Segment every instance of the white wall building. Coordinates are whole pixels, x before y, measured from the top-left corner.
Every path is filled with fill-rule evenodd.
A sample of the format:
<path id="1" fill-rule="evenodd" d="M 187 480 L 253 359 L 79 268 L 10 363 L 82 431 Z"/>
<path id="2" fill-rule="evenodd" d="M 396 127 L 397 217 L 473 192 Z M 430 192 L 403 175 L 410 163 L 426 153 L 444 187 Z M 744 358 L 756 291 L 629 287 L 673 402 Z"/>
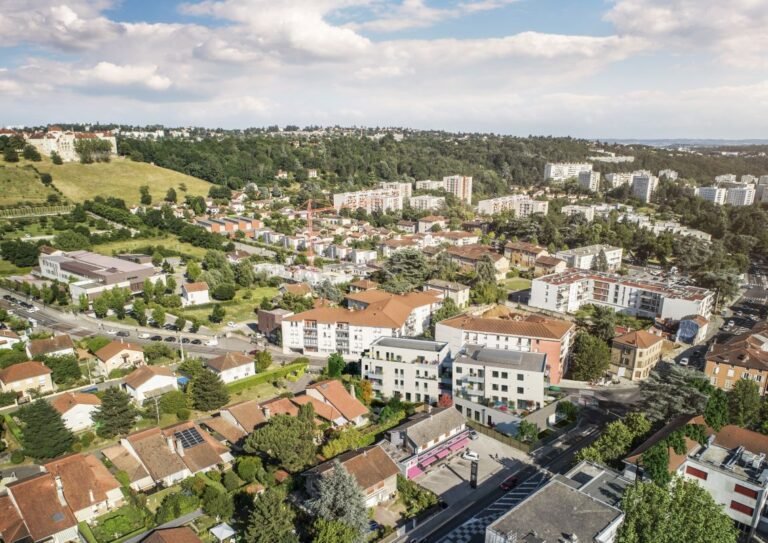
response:
<path id="1" fill-rule="evenodd" d="M 76 142 L 80 140 L 95 139 L 106 141 L 110 143 L 111 147 L 110 155 L 116 155 L 116 139 L 111 132 L 81 132 L 65 131 L 58 127 L 52 126 L 44 133 L 39 133 L 31 134 L 26 138 L 26 142 L 36 148 L 43 156 L 50 157 L 51 153 L 55 152 L 61 157 L 64 162 L 70 162 L 80 160 L 76 150 Z"/>
<path id="2" fill-rule="evenodd" d="M 677 171 L 670 169 L 662 169 L 661 171 L 660 169 L 658 176 L 659 178 L 664 177 L 669 180 L 673 181 L 678 179 L 678 175 L 679 175 Z"/>
<path id="3" fill-rule="evenodd" d="M 715 187 L 697 187 L 694 192 L 695 196 L 718 205 L 722 205 L 725 203 L 727 190 L 723 188 Z"/>
<path id="4" fill-rule="evenodd" d="M 651 201 L 652 196 L 658 185 L 658 178 L 647 171 L 639 171 L 633 173 L 632 180 L 632 192 L 633 196 L 641 200 L 642 202 L 647 203 Z"/>
<path id="5" fill-rule="evenodd" d="M 482 200 L 478 202 L 478 213 L 485 215 L 492 215 L 506 211 L 513 211 L 516 217 L 524 218 L 537 213 L 546 214 L 548 211 L 548 201 L 544 201 L 534 200 L 525 195 L 516 194 L 514 195 L 508 195 L 490 199 Z"/>
<path id="6" fill-rule="evenodd" d="M 580 172 L 585 171 L 592 171 L 592 163 L 548 163 L 545 165 L 544 176 L 544 180 L 560 181 L 564 181 L 568 179 L 577 178 Z"/>
<path id="7" fill-rule="evenodd" d="M 718 183 L 737 183 L 737 176 L 734 174 L 723 174 L 715 177 L 715 182 Z"/>
<path id="8" fill-rule="evenodd" d="M 606 174 L 605 178 L 610 188 L 617 188 L 623 185 L 631 184 L 632 180 L 633 174 L 629 172 L 621 172 L 619 173 L 612 173 Z"/>
<path id="9" fill-rule="evenodd" d="M 418 190 L 445 190 L 445 183 L 441 180 L 423 180 L 415 182 L 415 188 Z"/>
<path id="10" fill-rule="evenodd" d="M 436 403 L 441 392 L 440 379 L 450 362 L 450 347 L 448 343 L 404 338 L 382 337 L 375 340 L 371 345 L 367 355 L 361 359 L 362 377 L 372 382 L 374 392 L 383 398 L 399 397 L 409 402 Z"/>
<path id="11" fill-rule="evenodd" d="M 446 176 L 443 178 L 444 190 L 449 193 L 454 195 L 458 199 L 468 205 L 471 205 L 473 188 L 473 179 L 471 176 L 454 175 L 450 176 Z"/>
<path id="12" fill-rule="evenodd" d="M 146 399 L 156 397 L 172 390 L 178 390 L 178 386 L 177 379 L 168 367 L 164 366 L 147 366 L 145 365 L 138 368 L 124 378 L 124 387 L 126 391 L 130 395 L 137 405 L 141 406 Z"/>
<path id="13" fill-rule="evenodd" d="M 181 287 L 181 297 L 182 305 L 186 307 L 196 305 L 201 305 L 210 303 L 209 288 L 207 282 L 195 282 L 193 283 L 184 283 Z"/>
<path id="14" fill-rule="evenodd" d="M 256 375 L 255 365 L 253 357 L 237 352 L 227 352 L 225 354 L 205 361 L 205 366 L 218 375 L 224 383 L 230 383 Z"/>
<path id="15" fill-rule="evenodd" d="M 592 192 L 598 192 L 600 189 L 600 172 L 590 170 L 586 171 L 579 172 L 578 178 L 578 182 L 579 186 L 583 188 Z"/>
<path id="16" fill-rule="evenodd" d="M 735 206 L 745 206 L 752 205 L 755 200 L 755 189 L 753 185 L 748 185 L 743 187 L 738 187 L 728 188 L 726 196 L 725 203 Z"/>
<path id="17" fill-rule="evenodd" d="M 587 222 L 593 222 L 595 215 L 595 211 L 594 207 L 590 206 L 572 205 L 567 205 L 562 207 L 561 212 L 566 216 L 571 216 L 580 215 L 584 217 Z"/>
<path id="18" fill-rule="evenodd" d="M 568 267 L 586 270 L 598 269 L 600 266 L 600 261 L 604 259 L 605 269 L 600 271 L 614 271 L 620 268 L 622 263 L 623 249 L 619 247 L 615 247 L 607 245 L 598 244 L 594 245 L 556 252 L 555 257 L 565 261 Z"/>
<path id="19" fill-rule="evenodd" d="M 436 211 L 445 206 L 445 197 L 441 197 L 429 195 L 421 195 L 419 196 L 414 196 L 409 199 L 409 206 L 417 210 L 428 211 Z"/>
<path id="20" fill-rule="evenodd" d="M 94 423 L 91 416 L 101 405 L 101 400 L 96 395 L 92 394 L 76 392 L 68 392 L 59 395 L 52 399 L 50 403 L 55 410 L 59 412 L 66 427 L 73 432 L 78 432 L 92 427 Z"/>

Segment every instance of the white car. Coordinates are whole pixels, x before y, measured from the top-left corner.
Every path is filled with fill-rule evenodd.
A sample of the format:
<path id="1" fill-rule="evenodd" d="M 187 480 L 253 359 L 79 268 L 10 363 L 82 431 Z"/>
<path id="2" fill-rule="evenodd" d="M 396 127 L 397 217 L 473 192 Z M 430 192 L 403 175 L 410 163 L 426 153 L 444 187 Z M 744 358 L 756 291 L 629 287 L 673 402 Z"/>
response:
<path id="1" fill-rule="evenodd" d="M 111 335 L 116 335 L 117 333 L 117 331 L 113 329 L 109 329 L 105 330 L 106 334 Z"/>
<path id="2" fill-rule="evenodd" d="M 687 358 L 682 358 L 679 362 L 680 365 L 683 366 L 687 366 L 689 362 L 689 359 Z"/>
<path id="3" fill-rule="evenodd" d="M 236 326 L 236 323 L 232 321 L 229 321 L 227 324 L 228 327 L 232 328 Z"/>
<path id="4" fill-rule="evenodd" d="M 142 333 L 137 336 L 141 339 L 149 339 L 151 336 L 151 334 L 147 333 Z"/>
<path id="5" fill-rule="evenodd" d="M 471 461 L 477 461 L 479 460 L 479 456 L 477 452 L 467 449 L 461 456 L 463 459 Z"/>

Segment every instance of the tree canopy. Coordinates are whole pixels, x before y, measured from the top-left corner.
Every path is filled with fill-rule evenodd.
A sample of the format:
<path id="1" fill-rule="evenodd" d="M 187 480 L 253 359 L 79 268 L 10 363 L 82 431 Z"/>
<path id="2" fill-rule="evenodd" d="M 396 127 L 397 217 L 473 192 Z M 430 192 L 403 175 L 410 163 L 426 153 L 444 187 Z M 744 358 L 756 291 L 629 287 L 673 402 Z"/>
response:
<path id="1" fill-rule="evenodd" d="M 22 424 L 22 443 L 25 455 L 38 459 L 55 458 L 67 452 L 74 441 L 74 436 L 70 430 L 66 428 L 60 414 L 46 400 L 38 400 L 21 408 L 18 412 L 18 416 Z"/>

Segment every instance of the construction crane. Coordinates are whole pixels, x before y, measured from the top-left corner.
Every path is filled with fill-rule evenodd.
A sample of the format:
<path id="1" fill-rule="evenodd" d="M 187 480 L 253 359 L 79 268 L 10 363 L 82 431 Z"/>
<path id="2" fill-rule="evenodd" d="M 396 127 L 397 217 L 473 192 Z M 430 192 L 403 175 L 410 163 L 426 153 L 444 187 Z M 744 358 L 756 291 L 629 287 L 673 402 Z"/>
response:
<path id="1" fill-rule="evenodd" d="M 311 208 L 313 200 L 309 199 L 307 202 L 307 209 L 306 207 L 307 215 L 308 243 L 307 257 L 310 263 L 313 261 L 315 255 L 312 247 L 313 229 L 313 214 L 328 211 L 336 211 L 336 207 Z"/>

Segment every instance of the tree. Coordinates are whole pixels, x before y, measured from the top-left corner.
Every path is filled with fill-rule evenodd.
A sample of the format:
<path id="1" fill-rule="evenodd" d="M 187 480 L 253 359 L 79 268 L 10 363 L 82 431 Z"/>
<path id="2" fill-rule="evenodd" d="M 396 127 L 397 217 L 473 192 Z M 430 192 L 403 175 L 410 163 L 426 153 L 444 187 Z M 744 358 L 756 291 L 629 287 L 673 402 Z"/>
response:
<path id="1" fill-rule="evenodd" d="M 406 249 L 396 252 L 390 256 L 382 267 L 382 271 L 383 277 L 380 277 L 385 287 L 389 282 L 398 281 L 405 285 L 411 290 L 421 287 L 426 280 L 431 274 L 431 267 L 423 253 L 414 249 Z"/>
<path id="2" fill-rule="evenodd" d="M 299 417 L 279 414 L 272 416 L 267 424 L 256 429 L 245 441 L 244 448 L 248 453 L 264 453 L 280 464 L 289 471 L 298 471 L 311 464 L 315 461 L 316 448 L 313 441 L 314 437 L 314 427 L 312 422 Z"/>
<path id="3" fill-rule="evenodd" d="M 687 414 L 696 415 L 704 411 L 709 395 L 714 389 L 704 375 L 694 370 L 675 365 L 659 364 L 651 372 L 648 379 L 640 383 L 642 411 L 653 421 L 669 421 L 678 415 Z"/>
<path id="4" fill-rule="evenodd" d="M 183 392 L 179 390 L 172 390 L 162 395 L 159 401 L 159 406 L 162 413 L 171 414 L 177 414 L 180 410 L 188 408 L 189 401 L 187 395 Z"/>
<path id="5" fill-rule="evenodd" d="M 757 422 L 760 409 L 760 394 L 758 384 L 754 381 L 746 379 L 739 379 L 728 393 L 729 410 L 731 423 L 743 427 L 749 427 L 753 425 Z"/>
<path id="6" fill-rule="evenodd" d="M 132 313 L 137 322 L 141 326 L 145 326 L 147 323 L 147 317 L 146 312 L 147 306 L 143 299 L 137 297 L 133 302 L 133 306 Z"/>
<path id="7" fill-rule="evenodd" d="M 323 518 L 318 518 L 313 525 L 313 543 L 356 543 L 360 536 L 354 528 L 340 521 L 327 520 Z"/>
<path id="8" fill-rule="evenodd" d="M 234 298 L 236 290 L 234 285 L 230 283 L 221 283 L 214 288 L 211 294 L 214 299 L 222 301 L 232 300 Z"/>
<path id="9" fill-rule="evenodd" d="M 137 415 L 136 411 L 131 403 L 131 398 L 127 393 L 116 387 L 110 387 L 104 392 L 101 405 L 96 409 L 92 415 L 92 419 L 96 425 L 96 432 L 99 436 L 107 439 L 111 439 L 118 435 L 124 435 L 129 433 L 133 426 Z"/>
<path id="10" fill-rule="evenodd" d="M 252 263 L 247 259 L 232 266 L 234 277 L 236 284 L 242 287 L 250 287 L 255 281 L 255 276 Z"/>
<path id="11" fill-rule="evenodd" d="M 706 423 L 716 431 L 719 431 L 721 428 L 729 423 L 729 402 L 727 394 L 721 389 L 715 389 L 709 397 L 707 401 L 704 416 Z"/>
<path id="12" fill-rule="evenodd" d="M 333 378 L 337 378 L 341 377 L 343 371 L 346 365 L 346 363 L 343 358 L 339 353 L 333 353 L 328 357 L 327 366 L 327 372 L 329 377 Z"/>
<path id="13" fill-rule="evenodd" d="M 149 186 L 145 185 L 141 185 L 139 190 L 140 192 L 140 203 L 143 205 L 150 205 L 152 202 L 152 197 L 149 191 Z"/>
<path id="14" fill-rule="evenodd" d="M 177 203 L 177 194 L 174 188 L 172 186 L 171 189 L 170 187 L 166 193 L 165 200 L 165 201 L 173 203 Z"/>
<path id="15" fill-rule="evenodd" d="M 531 442 L 535 441 L 538 436 L 540 430 L 536 424 L 523 420 L 519 424 L 517 435 L 516 436 L 519 440 Z"/>
<path id="16" fill-rule="evenodd" d="M 154 326 L 158 327 L 162 327 L 165 323 L 166 317 L 166 313 L 164 308 L 158 306 L 153 309 L 152 314 L 152 319 L 154 322 Z"/>
<path id="17" fill-rule="evenodd" d="M 38 400 L 18 410 L 18 416 L 22 424 L 22 444 L 25 455 L 38 459 L 55 458 L 67 452 L 74 441 L 74 434 L 65 426 L 60 414 L 46 400 Z"/>
<path id="18" fill-rule="evenodd" d="M 51 159 L 53 164 L 56 165 L 61 165 L 63 164 L 63 160 L 59 154 L 55 151 L 51 151 Z"/>
<path id="19" fill-rule="evenodd" d="M 591 445 L 580 450 L 577 455 L 577 461 L 588 460 L 606 464 L 612 464 L 617 462 L 627 454 L 635 441 L 645 436 L 651 429 L 650 421 L 641 413 L 629 413 L 624 420 L 613 421 L 607 425 L 602 435 Z"/>
<path id="20" fill-rule="evenodd" d="M 108 305 L 107 298 L 103 294 L 94 300 L 92 305 L 95 316 L 99 318 L 103 318 L 107 316 L 109 310 Z"/>
<path id="21" fill-rule="evenodd" d="M 360 539 L 365 532 L 368 524 L 367 510 L 363 493 L 356 480 L 337 459 L 330 474 L 320 478 L 317 482 L 317 497 L 308 503 L 311 513 L 320 518 L 330 521 L 339 521 L 353 529 Z"/>
<path id="22" fill-rule="evenodd" d="M 622 501 L 625 518 L 617 534 L 616 543 L 675 543 L 680 542 L 737 543 L 738 532 L 734 524 L 706 490 L 695 482 L 676 477 L 668 489 L 652 483 L 637 483 L 626 488 Z"/>
<path id="23" fill-rule="evenodd" d="M 212 486 L 207 486 L 202 496 L 202 507 L 204 512 L 218 521 L 222 519 L 227 519 L 232 516 L 234 509 L 234 505 L 232 500 L 228 494 Z"/>
<path id="24" fill-rule="evenodd" d="M 209 411 L 217 409 L 225 405 L 229 400 L 229 393 L 226 387 L 218 375 L 209 370 L 205 370 L 197 374 L 191 385 L 193 405 L 195 409 L 202 411 Z"/>
<path id="25" fill-rule="evenodd" d="M 180 316 L 176 318 L 175 324 L 176 328 L 180 331 L 183 331 L 187 323 L 187 322 L 186 318 Z"/>
<path id="26" fill-rule="evenodd" d="M 14 163 L 19 161 L 19 156 L 17 150 L 10 146 L 7 146 L 4 151 L 3 156 L 5 162 Z"/>
<path id="27" fill-rule="evenodd" d="M 78 309 L 82 312 L 87 312 L 90 306 L 90 302 L 88 297 L 87 295 L 83 293 L 78 298 Z"/>
<path id="28" fill-rule="evenodd" d="M 571 368 L 571 377 L 576 380 L 589 381 L 594 381 L 603 377 L 610 364 L 610 349 L 606 343 L 599 339 L 584 332 L 579 332 L 576 337 L 573 353 Z"/>
<path id="29" fill-rule="evenodd" d="M 199 498 L 195 495 L 190 495 L 179 492 L 166 495 L 155 514 L 155 520 L 157 524 L 162 524 L 178 518 L 197 509 L 199 505 Z"/>
<path id="30" fill-rule="evenodd" d="M 217 323 L 222 322 L 226 315 L 226 312 L 222 306 L 217 303 L 213 308 L 212 312 L 209 316 L 209 321 L 212 323 Z"/>
<path id="31" fill-rule="evenodd" d="M 199 278 L 202 273 L 202 269 L 200 265 L 197 261 L 191 261 L 187 263 L 186 276 L 189 281 L 195 282 Z"/>
<path id="32" fill-rule="evenodd" d="M 167 292 L 171 294 L 175 294 L 177 286 L 177 284 L 175 278 L 171 275 L 169 275 L 166 280 L 166 285 L 165 287 Z M 164 265 L 165 263 L 167 261 L 164 261 Z"/>
<path id="33" fill-rule="evenodd" d="M 78 232 L 72 231 L 65 231 L 56 235 L 53 241 L 54 245 L 58 248 L 65 251 L 85 250 L 91 247 L 90 239 L 86 236 Z"/>
<path id="34" fill-rule="evenodd" d="M 441 307 L 436 311 L 434 313 L 431 318 L 429 334 L 433 338 L 436 324 L 441 321 L 457 315 L 462 311 L 451 297 L 444 299 Z"/>
<path id="35" fill-rule="evenodd" d="M 28 144 L 24 146 L 22 153 L 23 158 L 27 160 L 34 161 L 38 162 L 42 160 L 41 156 L 38 150 L 31 144 Z"/>
<path id="36" fill-rule="evenodd" d="M 615 337 L 616 314 L 614 310 L 607 307 L 594 305 L 591 319 L 592 325 L 590 328 L 590 332 L 595 336 L 606 342 L 610 341 Z"/>
<path id="37" fill-rule="evenodd" d="M 75 355 L 62 355 L 58 356 L 45 356 L 39 357 L 39 360 L 52 370 L 51 378 L 58 385 L 62 385 L 76 381 L 81 378 L 82 374 L 78 361 Z"/>
<path id="38" fill-rule="evenodd" d="M 256 456 L 239 456 L 235 468 L 235 470 L 241 479 L 247 482 L 260 481 L 264 479 L 267 474 L 264 469 L 260 458 Z"/>
<path id="39" fill-rule="evenodd" d="M 361 402 L 369 407 L 373 398 L 373 387 L 371 381 L 363 379 L 359 381 L 359 385 L 356 390 L 357 390 L 357 395 Z"/>
<path id="40" fill-rule="evenodd" d="M 289 503 L 285 498 L 283 491 L 278 488 L 269 488 L 254 500 L 253 509 L 251 513 L 245 530 L 244 539 L 246 543 L 298 543 L 299 539 L 295 532 L 294 521 L 295 514 Z"/>
<path id="41" fill-rule="evenodd" d="M 315 294 L 320 297 L 335 303 L 340 303 L 344 298 L 342 291 L 327 279 L 315 287 Z"/>
<path id="42" fill-rule="evenodd" d="M 267 349 L 262 351 L 258 352 L 255 358 L 255 365 L 257 373 L 265 371 L 272 365 L 273 361 L 271 353 Z"/>

